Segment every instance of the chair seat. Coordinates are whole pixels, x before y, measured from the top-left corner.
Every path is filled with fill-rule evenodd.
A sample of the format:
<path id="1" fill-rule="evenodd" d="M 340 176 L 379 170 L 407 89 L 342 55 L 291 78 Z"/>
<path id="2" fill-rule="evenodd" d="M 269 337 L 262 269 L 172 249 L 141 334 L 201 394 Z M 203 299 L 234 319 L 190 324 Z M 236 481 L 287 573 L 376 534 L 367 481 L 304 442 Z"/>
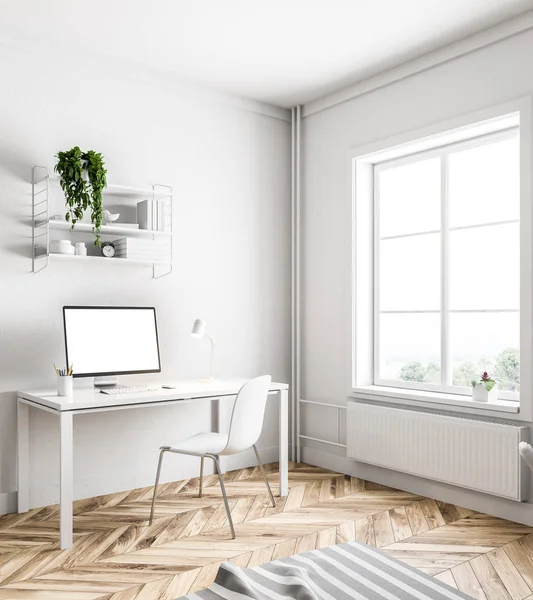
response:
<path id="1" fill-rule="evenodd" d="M 207 432 L 198 434 L 180 441 L 167 445 L 162 446 L 161 449 L 165 448 L 175 452 L 182 452 L 200 456 L 206 454 L 211 454 L 218 455 L 224 450 L 228 443 L 228 434 Z"/>

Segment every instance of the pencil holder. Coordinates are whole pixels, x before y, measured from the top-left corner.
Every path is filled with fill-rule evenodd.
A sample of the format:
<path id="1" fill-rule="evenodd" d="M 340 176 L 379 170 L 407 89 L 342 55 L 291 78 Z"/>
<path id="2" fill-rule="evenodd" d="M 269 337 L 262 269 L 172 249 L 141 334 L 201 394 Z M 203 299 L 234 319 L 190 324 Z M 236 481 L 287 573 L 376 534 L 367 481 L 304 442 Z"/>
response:
<path id="1" fill-rule="evenodd" d="M 73 376 L 57 376 L 57 396 L 73 396 Z"/>

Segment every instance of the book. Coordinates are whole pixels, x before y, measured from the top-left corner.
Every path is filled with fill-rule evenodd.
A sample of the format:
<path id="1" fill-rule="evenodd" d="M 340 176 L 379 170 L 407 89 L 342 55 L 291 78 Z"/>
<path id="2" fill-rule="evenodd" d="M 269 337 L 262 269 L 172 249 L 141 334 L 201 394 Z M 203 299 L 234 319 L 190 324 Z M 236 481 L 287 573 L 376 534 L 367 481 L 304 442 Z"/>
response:
<path id="1" fill-rule="evenodd" d="M 149 230 L 154 230 L 154 210 L 153 201 L 147 199 L 137 203 L 137 221 L 140 229 Z"/>

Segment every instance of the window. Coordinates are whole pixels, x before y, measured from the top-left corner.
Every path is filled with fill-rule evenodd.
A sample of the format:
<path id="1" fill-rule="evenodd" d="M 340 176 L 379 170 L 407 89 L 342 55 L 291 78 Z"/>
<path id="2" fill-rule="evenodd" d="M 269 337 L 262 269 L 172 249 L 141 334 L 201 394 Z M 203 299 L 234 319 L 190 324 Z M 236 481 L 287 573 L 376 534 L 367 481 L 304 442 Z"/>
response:
<path id="1" fill-rule="evenodd" d="M 533 423 L 533 169 L 533 97 L 525 97 L 349 150 L 347 154 L 347 200 L 352 214 L 346 225 L 350 232 L 348 316 L 346 334 L 348 395 L 361 400 L 442 408 L 453 412 L 493 414 L 504 413 L 520 421 Z M 486 370 L 499 380 L 498 396 L 485 404 L 473 401 L 471 381 Z"/>
<path id="2" fill-rule="evenodd" d="M 483 135 L 373 165 L 374 197 L 374 360 L 373 371 L 374 385 L 471 395 L 471 382 L 485 370 L 499 380 L 499 398 L 517 400 L 520 387 L 520 162 L 518 126 Z"/>

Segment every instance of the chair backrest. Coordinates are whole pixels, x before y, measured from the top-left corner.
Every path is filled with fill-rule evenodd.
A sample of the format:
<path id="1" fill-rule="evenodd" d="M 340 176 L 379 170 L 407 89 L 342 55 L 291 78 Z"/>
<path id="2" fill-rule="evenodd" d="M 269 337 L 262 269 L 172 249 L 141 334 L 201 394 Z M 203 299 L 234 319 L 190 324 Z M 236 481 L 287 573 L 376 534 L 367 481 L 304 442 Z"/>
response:
<path id="1" fill-rule="evenodd" d="M 235 454 L 254 446 L 261 433 L 268 394 L 271 382 L 271 375 L 264 375 L 248 381 L 239 391 L 234 404 L 229 430 L 228 444 L 221 454 Z"/>

